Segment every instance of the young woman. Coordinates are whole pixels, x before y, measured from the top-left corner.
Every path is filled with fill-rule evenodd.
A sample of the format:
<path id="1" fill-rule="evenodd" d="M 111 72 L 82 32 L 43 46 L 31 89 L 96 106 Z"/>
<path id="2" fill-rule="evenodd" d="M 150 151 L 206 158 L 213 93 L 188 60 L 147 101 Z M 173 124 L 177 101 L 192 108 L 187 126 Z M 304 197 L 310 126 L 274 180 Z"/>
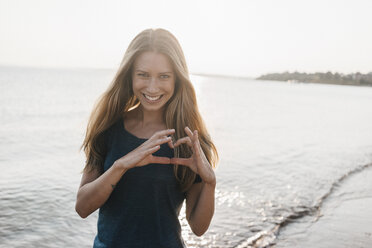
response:
<path id="1" fill-rule="evenodd" d="M 177 40 L 169 31 L 162 29 L 147 29 L 138 34 L 129 45 L 119 69 L 110 85 L 97 102 L 91 114 L 82 146 L 87 158 L 76 200 L 76 211 L 84 219 L 99 208 L 99 212 L 97 228 L 98 232 L 94 241 L 94 248 L 109 247 L 156 247 L 167 248 L 186 247 L 181 235 L 181 229 L 178 216 L 184 200 L 186 199 L 186 218 L 193 232 L 200 237 L 208 228 L 214 213 L 214 205 L 216 178 L 213 170 L 218 162 L 218 153 L 205 126 L 198 110 L 195 92 L 190 80 L 183 52 Z"/>

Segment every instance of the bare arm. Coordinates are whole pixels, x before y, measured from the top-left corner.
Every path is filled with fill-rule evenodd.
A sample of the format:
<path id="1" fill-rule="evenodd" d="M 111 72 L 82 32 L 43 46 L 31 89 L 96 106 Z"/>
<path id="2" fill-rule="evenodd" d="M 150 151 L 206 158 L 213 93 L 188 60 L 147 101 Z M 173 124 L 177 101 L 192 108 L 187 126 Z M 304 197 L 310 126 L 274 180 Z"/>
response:
<path id="1" fill-rule="evenodd" d="M 85 218 L 103 205 L 109 197 L 113 190 L 115 186 L 120 179 L 127 170 L 121 167 L 114 163 L 107 171 L 100 175 L 98 171 L 94 170 L 88 174 L 84 172 L 82 177 L 80 186 L 77 194 L 77 198 L 75 208 L 76 212 L 83 218 Z"/>
<path id="2" fill-rule="evenodd" d="M 117 183 L 125 173 L 128 170 L 134 167 L 143 166 L 151 163 L 170 164 L 170 159 L 166 157 L 159 157 L 151 155 L 160 148 L 160 144 L 167 143 L 172 147 L 171 138 L 167 136 L 175 132 L 173 130 L 169 129 L 157 132 L 148 140 L 126 155 L 115 161 L 111 167 L 101 175 L 95 170 L 89 173 L 83 173 L 77 196 L 75 208 L 77 213 L 83 218 L 85 218 L 103 205 L 107 200 L 114 189 L 114 188 Z"/>
<path id="3" fill-rule="evenodd" d="M 188 136 L 179 139 L 174 145 L 176 147 L 183 143 L 185 143 L 193 149 L 193 155 L 189 158 L 172 158 L 170 163 L 183 165 L 188 167 L 202 178 L 202 183 L 193 184 L 186 194 L 186 217 L 193 232 L 198 236 L 203 235 L 207 230 L 214 214 L 215 191 L 216 183 L 216 179 L 215 174 L 202 149 L 199 142 L 197 131 L 192 132 L 187 126 L 185 130 Z"/>
<path id="4" fill-rule="evenodd" d="M 188 191 L 186 197 L 186 218 L 193 232 L 198 236 L 203 235 L 207 230 L 214 214 L 215 190 L 215 184 L 210 184 L 203 182 L 194 184 Z"/>

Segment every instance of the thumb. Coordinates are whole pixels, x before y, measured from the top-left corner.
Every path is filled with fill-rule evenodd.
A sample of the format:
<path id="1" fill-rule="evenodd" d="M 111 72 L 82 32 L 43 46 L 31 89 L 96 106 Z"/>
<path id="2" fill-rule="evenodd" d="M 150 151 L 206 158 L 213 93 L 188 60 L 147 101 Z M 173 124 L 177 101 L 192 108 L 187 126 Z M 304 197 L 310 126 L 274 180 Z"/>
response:
<path id="1" fill-rule="evenodd" d="M 171 162 L 170 158 L 166 157 L 152 156 L 150 160 L 150 163 L 163 164 L 170 164 L 170 160 Z"/>

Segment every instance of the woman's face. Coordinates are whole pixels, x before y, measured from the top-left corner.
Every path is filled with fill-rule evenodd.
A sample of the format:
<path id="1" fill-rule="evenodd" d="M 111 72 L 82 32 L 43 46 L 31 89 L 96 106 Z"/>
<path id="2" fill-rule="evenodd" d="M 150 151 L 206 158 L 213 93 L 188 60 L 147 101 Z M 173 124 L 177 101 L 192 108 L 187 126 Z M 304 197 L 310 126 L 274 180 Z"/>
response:
<path id="1" fill-rule="evenodd" d="M 148 111 L 155 111 L 162 110 L 165 105 L 172 96 L 174 92 L 175 84 L 175 77 L 172 66 L 168 58 L 164 54 L 153 52 L 144 52 L 135 59 L 132 75 L 132 83 L 134 95 L 138 98 L 143 108 Z"/>

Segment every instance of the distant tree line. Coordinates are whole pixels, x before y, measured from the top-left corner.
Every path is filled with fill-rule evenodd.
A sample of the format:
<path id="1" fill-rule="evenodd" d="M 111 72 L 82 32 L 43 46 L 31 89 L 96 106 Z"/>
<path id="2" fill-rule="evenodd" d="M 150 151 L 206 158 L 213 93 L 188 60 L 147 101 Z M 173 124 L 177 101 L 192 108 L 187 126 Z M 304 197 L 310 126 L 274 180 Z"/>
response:
<path id="1" fill-rule="evenodd" d="M 351 85 L 368 86 L 372 86 L 372 72 L 366 73 L 368 74 L 363 74 L 359 72 L 349 74 L 335 73 L 330 72 L 322 73 L 319 72 L 315 73 L 308 73 L 292 72 L 294 73 L 287 72 L 282 73 L 272 73 L 263 75 L 257 78 L 259 80 L 273 80 L 278 81 L 301 82 L 319 83 L 332 84 Z"/>

